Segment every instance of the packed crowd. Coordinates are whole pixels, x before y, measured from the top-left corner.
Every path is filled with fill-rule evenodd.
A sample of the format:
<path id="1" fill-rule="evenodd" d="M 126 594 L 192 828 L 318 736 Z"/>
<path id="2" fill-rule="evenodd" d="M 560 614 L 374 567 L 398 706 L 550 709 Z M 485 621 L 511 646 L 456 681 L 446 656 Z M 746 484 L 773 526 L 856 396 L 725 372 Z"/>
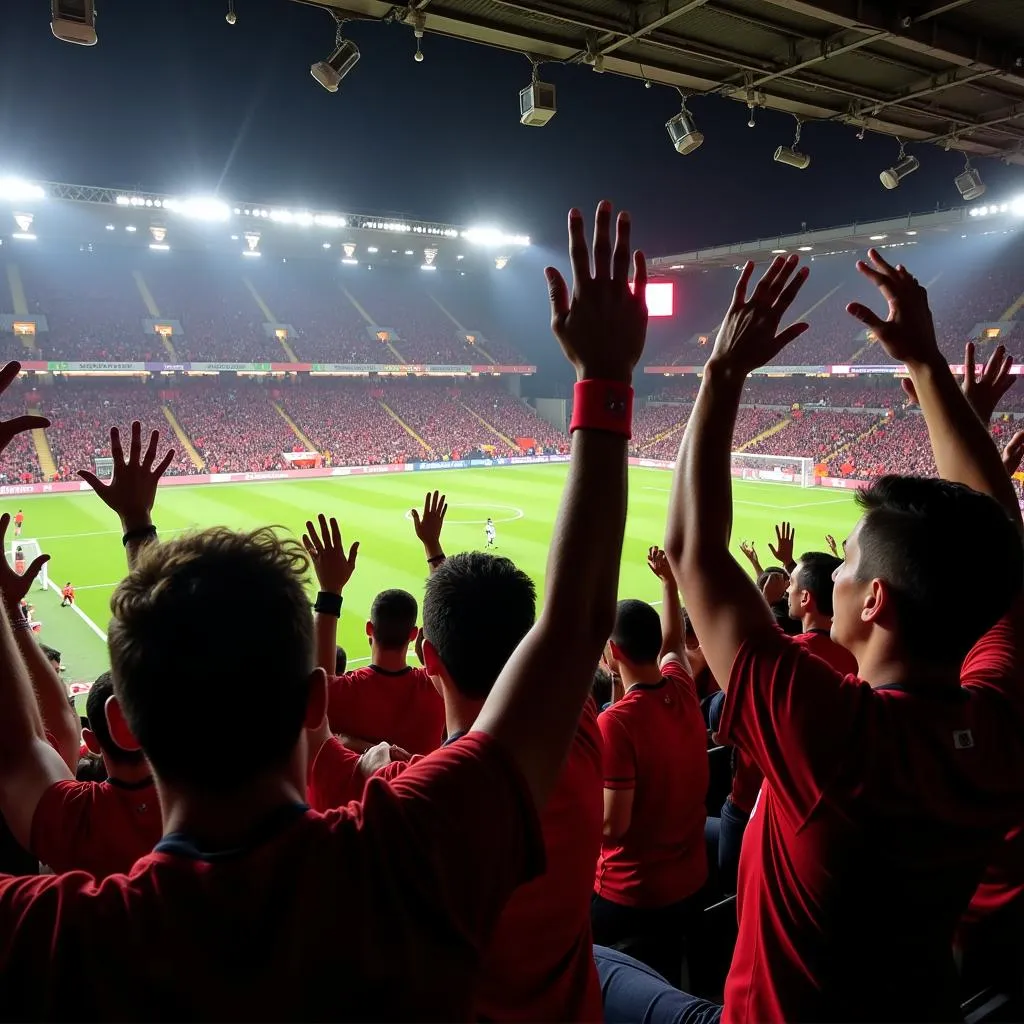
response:
<path id="1" fill-rule="evenodd" d="M 147 422 L 163 422 L 165 405 L 173 414 L 204 465 L 201 469 L 181 444 L 169 474 L 225 472 L 258 472 L 287 468 L 281 454 L 306 449 L 309 440 L 328 465 L 375 465 L 420 460 L 453 459 L 473 453 L 504 457 L 566 451 L 567 440 L 529 406 L 486 380 L 458 385 L 438 380 L 392 381 L 387 383 L 304 381 L 301 385 L 267 386 L 226 378 L 211 382 L 188 382 L 169 389 L 135 381 L 101 384 L 74 381 L 40 389 L 40 406 L 52 422 L 48 437 L 59 480 L 71 479 L 79 466 L 88 465 L 105 449 L 109 421 L 127 422 L 133 414 L 144 415 Z M 33 483 L 44 476 L 30 436 L 20 437 L 0 458 L 1 482 Z M 13 389 L 11 398 L 23 400 L 28 387 L 23 383 Z M 277 406 L 288 416 L 302 435 L 296 434 Z M 535 443 L 520 449 L 518 439 Z"/>
<path id="2" fill-rule="evenodd" d="M 731 555 L 730 458 L 745 377 L 807 329 L 782 325 L 808 277 L 795 258 L 777 259 L 756 284 L 743 268 L 678 451 L 663 543 L 647 553 L 661 590 L 660 607 L 616 597 L 625 530 L 633 374 L 645 345 L 644 260 L 634 257 L 636 295 L 628 287 L 630 221 L 598 206 L 592 263 L 579 213 L 569 215 L 574 290 L 549 271 L 553 331 L 577 374 L 571 464 L 551 543 L 540 614 L 533 582 L 506 557 L 444 551 L 445 496 L 429 493 L 412 523 L 429 574 L 423 596 L 382 588 L 368 614 L 371 664 L 345 673 L 335 634 L 360 550 L 335 518 L 311 513 L 301 547 L 265 529 L 246 534 L 220 527 L 161 541 L 153 517 L 159 479 L 172 463 L 157 434 L 111 432 L 112 478 L 84 477 L 120 521 L 129 572 L 111 598 L 110 668 L 89 691 L 84 725 L 20 609 L 41 561 L 19 573 L 0 559 L 0 807 L 5 827 L 0 853 L 0 1002 L 11 1019 L 439 1019 L 675 1022 L 962 1019 L 966 999 L 1002 1000 L 1002 1019 L 1020 1019 L 1024 941 L 1024 697 L 1021 686 L 1024 525 L 1010 478 L 1024 456 L 1024 431 L 999 450 L 986 426 L 1011 380 L 1000 363 L 958 385 L 939 352 L 924 288 L 873 250 L 858 269 L 889 301 L 887 320 L 862 305 L 852 310 L 907 365 L 940 479 L 889 475 L 858 494 L 862 517 L 848 536 L 802 552 L 800 525 L 778 524 L 769 567 L 745 544 L 756 578 Z M 948 547 L 967 537 L 987 576 L 968 601 L 950 601 Z M 0 448 L 49 421 L 27 414 L 0 421 Z M 200 698 L 184 713 L 167 713 L 184 680 Z M 311 614 L 303 577 L 311 567 L 320 588 Z M 0 372 L 0 394 L 18 375 L 14 363 Z M 0 545 L 12 522 L 0 516 Z"/>
<path id="3" fill-rule="evenodd" d="M 146 324 L 153 319 L 178 322 L 170 339 L 176 361 L 288 362 L 288 351 L 264 325 L 274 322 L 291 327 L 286 343 L 299 361 L 342 363 L 396 363 L 470 364 L 506 360 L 522 363 L 522 355 L 502 339 L 502 325 L 489 322 L 487 353 L 460 340 L 455 315 L 478 331 L 485 325 L 473 323 L 466 288 L 445 295 L 450 317 L 437 304 L 423 274 L 412 270 L 351 268 L 320 261 L 298 259 L 274 264 L 246 260 L 240 269 L 237 262 L 195 253 L 133 251 L 116 248 L 99 252 L 90 247 L 77 253 L 27 254 L 17 262 L 30 315 L 46 317 L 46 330 L 37 331 L 35 357 L 56 360 L 173 361 L 161 339 Z M 373 328 L 377 324 L 398 333 L 392 349 L 376 338 Z M 5 352 L 12 357 L 24 357 L 15 338 L 4 335 Z"/>

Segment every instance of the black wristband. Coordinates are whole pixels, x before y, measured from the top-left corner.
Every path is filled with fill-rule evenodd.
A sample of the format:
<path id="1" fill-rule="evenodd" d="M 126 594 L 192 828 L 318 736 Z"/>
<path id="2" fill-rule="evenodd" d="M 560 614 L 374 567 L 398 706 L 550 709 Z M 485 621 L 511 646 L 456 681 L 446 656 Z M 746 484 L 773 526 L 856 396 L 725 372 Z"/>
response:
<path id="1" fill-rule="evenodd" d="M 150 525 L 125 532 L 122 538 L 123 545 L 127 547 L 129 543 L 155 539 L 157 535 L 157 530 L 154 525 Z"/>
<path id="2" fill-rule="evenodd" d="M 430 557 L 426 559 L 428 565 L 433 565 L 441 562 L 445 560 L 447 556 L 443 553 Z"/>
<path id="3" fill-rule="evenodd" d="M 343 600 L 342 595 L 321 591 L 319 591 L 314 605 L 314 612 L 321 614 L 325 614 L 340 618 Z"/>

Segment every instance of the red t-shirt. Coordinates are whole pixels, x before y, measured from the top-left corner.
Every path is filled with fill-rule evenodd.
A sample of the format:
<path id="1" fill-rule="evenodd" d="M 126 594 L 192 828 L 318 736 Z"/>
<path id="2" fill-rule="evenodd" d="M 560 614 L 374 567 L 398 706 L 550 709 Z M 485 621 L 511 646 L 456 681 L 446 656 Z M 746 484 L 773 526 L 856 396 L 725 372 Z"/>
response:
<path id="1" fill-rule="evenodd" d="M 439 747 L 443 739 L 445 719 L 443 700 L 434 687 L 425 669 L 411 667 L 394 673 L 371 665 L 330 679 L 328 691 L 328 718 L 332 732 L 353 736 L 375 743 L 385 740 L 403 748 L 412 754 L 426 754 Z"/>
<path id="2" fill-rule="evenodd" d="M 963 667 L 961 688 L 950 694 L 881 687 L 842 677 L 779 631 L 763 632 L 747 640 L 735 658 L 719 735 L 751 755 L 767 776 L 746 831 L 740 859 L 738 889 L 739 936 L 725 990 L 725 1022 L 847 1019 L 959 1019 L 958 985 L 950 951 L 956 922 L 968 904 L 994 842 L 1020 819 L 1024 803 L 1024 697 L 1020 674 L 1024 628 L 1017 612 L 1001 621 L 974 648 Z"/>
<path id="3" fill-rule="evenodd" d="M 708 783 L 707 732 L 692 680 L 677 660 L 671 659 L 663 664 L 660 683 L 634 685 L 623 697 L 600 715 L 598 721 L 604 745 L 604 789 L 634 789 L 631 823 L 623 837 L 603 839 L 593 891 L 609 901 L 629 906 L 656 907 L 671 905 L 695 893 L 707 879 L 707 862 L 704 832 Z"/>
<path id="4" fill-rule="evenodd" d="M 98 783 L 68 780 L 55 783 L 45 791 L 36 808 L 31 827 L 31 852 L 56 873 L 78 870 L 87 871 L 99 880 L 111 874 L 128 872 L 139 858 L 152 851 L 162 836 L 161 811 L 156 791 L 151 781 L 140 787 L 109 781 Z"/>
<path id="5" fill-rule="evenodd" d="M 849 651 L 832 640 L 828 631 L 824 630 L 812 630 L 793 637 L 794 641 L 801 644 L 804 648 L 827 663 L 831 667 L 842 675 L 857 675 L 858 667 L 856 660 Z"/>
<path id="6" fill-rule="evenodd" d="M 19 526 L 23 524 L 24 516 L 22 512 L 17 512 L 14 518 L 15 524 Z"/>
<path id="7" fill-rule="evenodd" d="M 603 823 L 603 802 L 601 792 L 601 741 L 595 704 L 588 700 L 567 761 L 540 817 L 547 863 L 544 874 L 517 889 L 506 906 L 482 958 L 472 1019 L 514 1021 L 600 1021 L 603 1015 L 601 993 L 594 963 L 590 916 L 592 871 L 600 846 Z M 360 798 L 363 784 L 358 769 L 358 756 L 336 741 L 327 742 L 311 764 L 308 794 L 312 806 L 334 807 Z M 406 776 L 410 766 L 433 760 L 439 753 L 407 762 L 392 762 L 373 777 L 394 780 Z M 455 749 L 466 740 L 458 737 L 443 749 Z"/>
<path id="8" fill-rule="evenodd" d="M 236 1019 L 259 1020 L 377 1019 L 468 1020 L 480 950 L 514 888 L 543 872 L 544 856 L 540 828 L 528 788 L 510 757 L 487 735 L 475 733 L 408 770 L 395 783 L 369 782 L 361 805 L 319 814 L 300 805 L 280 807 L 241 849 L 207 853 L 183 836 L 169 835 L 127 875 L 114 875 L 99 883 L 84 872 L 32 879 L 0 876 L 0 1005 L 15 1019 Z"/>

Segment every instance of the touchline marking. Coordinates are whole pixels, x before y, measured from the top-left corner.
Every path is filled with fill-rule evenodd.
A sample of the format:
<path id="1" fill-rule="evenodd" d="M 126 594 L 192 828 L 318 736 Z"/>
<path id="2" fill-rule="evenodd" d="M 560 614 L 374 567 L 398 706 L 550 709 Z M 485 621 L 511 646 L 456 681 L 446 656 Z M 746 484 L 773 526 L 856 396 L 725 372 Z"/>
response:
<path id="1" fill-rule="evenodd" d="M 74 602 L 70 607 L 100 639 L 103 643 L 107 643 L 107 636 L 105 632 L 101 630 L 95 622 L 82 611 Z M 62 595 L 62 589 L 52 580 L 48 580 L 48 587 L 54 590 L 58 595 Z"/>
<path id="2" fill-rule="evenodd" d="M 826 499 L 819 501 L 784 505 L 770 504 L 734 499 L 734 503 L 739 505 L 784 511 L 793 509 L 810 508 L 834 504 L 844 504 L 849 502 L 849 498 L 840 498 Z"/>
<path id="3" fill-rule="evenodd" d="M 486 510 L 499 509 L 514 513 L 509 516 L 496 518 L 492 520 L 496 525 L 516 521 L 525 517 L 524 511 L 520 507 L 505 505 L 495 505 L 480 503 L 448 503 L 448 509 L 482 509 Z M 451 519 L 446 516 L 445 523 L 453 525 L 485 525 L 487 520 L 467 520 Z M 407 510 L 404 515 L 407 520 L 412 521 L 411 510 Z"/>
<path id="4" fill-rule="evenodd" d="M 96 531 L 43 536 L 34 538 L 29 538 L 39 541 L 60 540 L 67 539 L 76 539 L 86 537 L 121 535 L 121 530 L 106 530 L 102 531 Z M 160 535 L 181 533 L 186 532 L 192 528 L 178 528 L 180 529 L 163 530 L 159 531 Z"/>

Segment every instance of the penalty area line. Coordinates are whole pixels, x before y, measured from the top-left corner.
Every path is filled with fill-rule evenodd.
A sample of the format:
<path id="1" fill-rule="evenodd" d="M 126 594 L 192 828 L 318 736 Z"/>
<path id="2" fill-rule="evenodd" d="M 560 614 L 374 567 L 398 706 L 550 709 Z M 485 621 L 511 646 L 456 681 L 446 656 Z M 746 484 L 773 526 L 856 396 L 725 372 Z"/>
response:
<path id="1" fill-rule="evenodd" d="M 107 641 L 107 635 L 97 624 L 78 607 L 75 602 L 70 605 L 72 611 L 79 616 L 89 629 L 105 644 Z M 63 590 L 52 580 L 48 580 L 48 587 L 60 596 Z"/>

